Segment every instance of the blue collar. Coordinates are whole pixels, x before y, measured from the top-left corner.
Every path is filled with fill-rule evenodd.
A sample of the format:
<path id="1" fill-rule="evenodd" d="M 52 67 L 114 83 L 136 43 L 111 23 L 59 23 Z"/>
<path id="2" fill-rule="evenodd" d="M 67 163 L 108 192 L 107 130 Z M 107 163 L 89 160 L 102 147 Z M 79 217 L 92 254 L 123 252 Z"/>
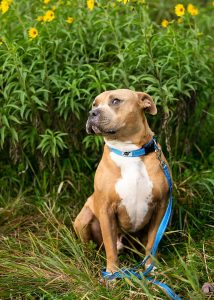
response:
<path id="1" fill-rule="evenodd" d="M 136 150 L 128 151 L 124 151 L 124 152 L 114 148 L 110 147 L 109 146 L 110 151 L 118 155 L 125 157 L 138 157 L 146 155 L 151 152 L 153 152 L 158 149 L 158 148 L 155 137 L 154 139 L 153 137 L 152 140 L 151 140 L 141 148 Z"/>

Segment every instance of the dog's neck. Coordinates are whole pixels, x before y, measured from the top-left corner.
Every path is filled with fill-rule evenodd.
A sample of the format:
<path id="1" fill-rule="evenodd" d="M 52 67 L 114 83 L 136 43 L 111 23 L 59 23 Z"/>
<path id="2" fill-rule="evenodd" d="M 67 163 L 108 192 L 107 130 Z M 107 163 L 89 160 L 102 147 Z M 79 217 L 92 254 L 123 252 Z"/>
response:
<path id="1" fill-rule="evenodd" d="M 149 132 L 142 132 L 132 136 L 130 139 L 128 137 L 126 140 L 118 138 L 119 139 L 104 138 L 106 145 L 110 147 L 115 148 L 121 151 L 130 151 L 142 148 L 143 146 L 149 142 L 153 138 L 154 134 L 150 129 Z"/>
<path id="2" fill-rule="evenodd" d="M 130 138 L 126 136 L 122 137 L 111 138 L 110 136 L 104 138 L 106 144 L 110 147 L 112 147 L 122 151 L 130 151 L 138 149 L 142 147 L 146 144 L 153 138 L 154 134 L 150 128 L 145 117 L 143 120 L 141 128 L 136 133 L 132 134 Z"/>

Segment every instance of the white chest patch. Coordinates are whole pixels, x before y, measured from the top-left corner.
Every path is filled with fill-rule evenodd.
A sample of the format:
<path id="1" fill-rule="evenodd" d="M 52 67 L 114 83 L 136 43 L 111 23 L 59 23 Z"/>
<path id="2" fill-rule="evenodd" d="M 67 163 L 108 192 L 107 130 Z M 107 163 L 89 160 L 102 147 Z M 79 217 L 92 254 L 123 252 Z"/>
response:
<path id="1" fill-rule="evenodd" d="M 152 200 L 152 192 L 153 184 L 149 177 L 145 166 L 143 162 L 140 157 L 123 157 L 111 152 L 110 154 L 111 158 L 121 170 L 121 177 L 117 182 L 115 186 L 115 190 L 119 195 L 121 199 L 121 205 L 124 205 L 129 216 L 132 226 L 132 231 L 135 231 L 142 224 L 147 213 L 148 212 L 149 204 Z M 118 142 L 117 145 L 108 142 L 107 144 L 112 147 L 125 151 L 137 149 L 136 145 L 128 143 L 128 144 L 122 147 L 118 147 Z"/>

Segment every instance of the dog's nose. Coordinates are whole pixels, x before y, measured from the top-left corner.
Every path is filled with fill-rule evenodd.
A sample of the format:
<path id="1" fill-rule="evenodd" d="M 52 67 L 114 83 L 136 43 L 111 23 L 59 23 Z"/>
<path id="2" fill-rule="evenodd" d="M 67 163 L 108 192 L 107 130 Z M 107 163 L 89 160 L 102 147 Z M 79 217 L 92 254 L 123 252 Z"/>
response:
<path id="1" fill-rule="evenodd" d="M 89 112 L 89 116 L 92 118 L 96 117 L 100 115 L 100 110 L 98 109 L 94 109 Z"/>

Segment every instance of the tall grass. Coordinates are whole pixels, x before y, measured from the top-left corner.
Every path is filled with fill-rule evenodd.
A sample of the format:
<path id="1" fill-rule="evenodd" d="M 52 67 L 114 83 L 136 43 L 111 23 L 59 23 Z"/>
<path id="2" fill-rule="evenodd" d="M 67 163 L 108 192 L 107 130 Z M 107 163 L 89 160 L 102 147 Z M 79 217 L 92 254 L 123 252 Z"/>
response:
<path id="1" fill-rule="evenodd" d="M 53 299 L 88 299 L 166 299 L 161 290 L 145 281 L 133 280 L 120 281 L 106 289 L 105 283 L 100 276 L 101 269 L 105 263 L 104 253 L 102 249 L 96 251 L 93 244 L 83 245 L 76 240 L 71 223 L 68 227 L 59 215 L 54 204 L 49 203 L 38 214 L 10 218 L 10 222 L 3 225 L 3 231 L 0 242 L 0 295 L 3 299 L 14 298 L 19 296 L 28 299 L 35 297 Z M 204 238 L 199 240 L 193 230 L 189 228 L 185 230 L 168 231 L 160 249 L 161 255 L 157 264 L 158 270 L 155 274 L 156 279 L 163 280 L 174 288 L 174 290 L 186 299 L 203 299 L 201 292 L 201 284 L 206 281 L 210 281 L 214 263 L 212 255 L 213 241 Z M 131 266 L 143 257 L 143 253 L 136 249 L 132 249 L 120 257 L 122 264 Z M 133 253 L 138 253 L 138 258 Z"/>

